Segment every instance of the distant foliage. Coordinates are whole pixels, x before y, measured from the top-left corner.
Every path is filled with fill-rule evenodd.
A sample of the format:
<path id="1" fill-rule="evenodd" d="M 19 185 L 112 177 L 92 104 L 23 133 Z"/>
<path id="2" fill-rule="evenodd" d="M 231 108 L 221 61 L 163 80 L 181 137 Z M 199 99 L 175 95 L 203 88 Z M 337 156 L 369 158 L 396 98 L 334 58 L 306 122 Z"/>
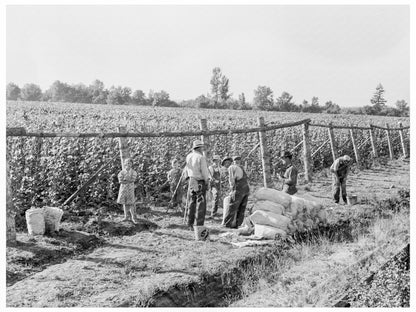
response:
<path id="1" fill-rule="evenodd" d="M 342 113 L 347 114 L 379 115 L 388 116 L 409 116 L 409 107 L 407 102 L 399 99 L 394 106 L 387 106 L 384 97 L 385 89 L 380 83 L 370 101 L 372 105 L 353 108 L 342 108 L 332 101 L 327 101 L 324 105 L 320 105 L 318 97 L 312 97 L 311 102 L 305 99 L 301 104 L 295 103 L 292 95 L 284 91 L 275 100 L 273 90 L 267 86 L 259 86 L 254 91 L 254 97 L 251 103 L 243 92 L 237 98 L 233 98 L 230 88 L 230 80 L 221 71 L 220 67 L 214 67 L 210 82 L 210 92 L 188 100 L 183 100 L 178 103 L 170 99 L 170 94 L 164 90 L 156 91 L 150 90 L 147 95 L 142 90 L 136 89 L 133 93 L 131 87 L 113 86 L 106 90 L 103 82 L 97 79 L 88 86 L 81 83 L 72 85 L 56 80 L 44 93 L 36 84 L 27 84 L 21 89 L 11 81 L 7 86 L 7 100 L 17 100 L 36 101 L 97 104 L 150 106 L 157 107 L 182 107 L 216 109 L 251 110 L 262 110 L 269 111 L 315 113 L 338 114 Z"/>
<path id="2" fill-rule="evenodd" d="M 13 83 L 8 83 L 6 89 L 6 96 L 7 100 L 17 100 L 19 99 L 21 94 L 21 90 L 17 85 Z"/>
<path id="3" fill-rule="evenodd" d="M 21 99 L 27 101 L 40 101 L 42 98 L 42 92 L 41 88 L 37 85 L 32 83 L 28 84 L 25 84 L 22 89 L 21 92 Z"/>
<path id="4" fill-rule="evenodd" d="M 272 110 L 274 109 L 274 105 L 273 92 L 271 88 L 266 86 L 258 86 L 256 90 L 254 90 L 253 108 L 259 110 Z"/>
<path id="5" fill-rule="evenodd" d="M 211 94 L 213 102 L 213 108 L 221 108 L 227 100 L 229 100 L 231 96 L 229 93 L 229 80 L 226 76 L 222 74 L 221 70 L 219 67 L 215 67 L 212 72 L 212 77 L 210 81 L 211 87 Z"/>

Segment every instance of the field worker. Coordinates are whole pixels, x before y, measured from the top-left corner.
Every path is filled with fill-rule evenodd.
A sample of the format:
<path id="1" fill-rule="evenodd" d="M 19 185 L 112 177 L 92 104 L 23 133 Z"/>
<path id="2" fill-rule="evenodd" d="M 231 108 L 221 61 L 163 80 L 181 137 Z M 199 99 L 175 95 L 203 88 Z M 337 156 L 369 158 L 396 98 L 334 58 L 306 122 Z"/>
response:
<path id="1" fill-rule="evenodd" d="M 227 156 L 223 158 L 221 162 L 221 166 L 226 169 L 227 169 L 227 173 L 228 172 L 228 168 L 231 166 L 232 162 L 232 158 L 228 156 Z"/>
<path id="2" fill-rule="evenodd" d="M 249 193 L 249 187 L 247 174 L 241 165 L 241 156 L 233 156 L 233 164 L 228 168 L 230 189 L 230 203 L 229 208 L 224 218 L 224 226 L 230 228 L 237 228 L 243 223 L 245 210 L 247 205 Z"/>
<path id="3" fill-rule="evenodd" d="M 282 156 L 282 159 L 286 168 L 284 175 L 280 175 L 283 181 L 283 187 L 282 191 L 291 195 L 297 193 L 297 187 L 296 189 L 298 173 L 297 167 L 293 166 L 292 159 L 293 156 L 291 152 L 287 151 L 285 151 Z"/>
<path id="4" fill-rule="evenodd" d="M 172 160 L 171 164 L 172 168 L 167 174 L 167 178 L 170 188 L 172 206 L 174 207 L 178 206 L 181 207 L 183 193 L 182 190 L 182 171 L 180 167 L 179 160 L 175 158 L 175 159 Z"/>
<path id="5" fill-rule="evenodd" d="M 137 177 L 137 173 L 132 168 L 132 162 L 130 158 L 124 159 L 124 168 L 118 173 L 118 178 L 120 185 L 119 193 L 117 201 L 118 204 L 122 204 L 124 209 L 124 217 L 121 221 L 131 221 L 136 224 L 137 222 L 136 215 L 136 211 L 134 189 L 134 183 Z"/>
<path id="6" fill-rule="evenodd" d="M 188 195 L 190 198 L 187 209 L 187 226 L 192 228 L 196 218 L 196 226 L 204 226 L 206 210 L 206 192 L 209 180 L 209 172 L 205 156 L 203 155 L 204 147 L 204 143 L 199 140 L 195 140 L 192 147 L 193 151 L 187 155 L 186 160 L 185 174 L 189 178 L 188 185 Z"/>
<path id="7" fill-rule="evenodd" d="M 221 183 L 222 187 L 227 188 L 229 184 L 229 180 L 228 169 L 231 165 L 232 163 L 233 162 L 231 157 L 227 156 L 222 159 L 221 164 L 220 170 L 221 174 Z"/>
<path id="8" fill-rule="evenodd" d="M 221 162 L 220 156 L 214 154 L 213 159 L 213 164 L 210 166 L 208 168 L 210 175 L 210 184 L 212 196 L 212 206 L 211 217 L 215 217 L 217 213 L 220 200 L 221 182 L 221 175 L 220 160 Z"/>
<path id="9" fill-rule="evenodd" d="M 347 154 L 336 159 L 332 165 L 331 164 L 330 170 L 333 174 L 333 196 L 335 203 L 339 203 L 340 191 L 340 187 L 342 191 L 342 199 L 346 205 L 347 201 L 346 182 L 352 160 Z"/>

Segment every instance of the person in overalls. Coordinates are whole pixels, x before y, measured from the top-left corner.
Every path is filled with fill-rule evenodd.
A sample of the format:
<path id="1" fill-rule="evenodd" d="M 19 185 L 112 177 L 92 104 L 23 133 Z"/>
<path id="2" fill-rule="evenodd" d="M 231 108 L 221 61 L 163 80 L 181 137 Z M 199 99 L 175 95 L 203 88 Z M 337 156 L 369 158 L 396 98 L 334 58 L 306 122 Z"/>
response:
<path id="1" fill-rule="evenodd" d="M 230 203 L 228 211 L 224 219 L 224 226 L 230 228 L 237 228 L 242 225 L 244 219 L 244 215 L 246 208 L 248 200 L 249 192 L 250 192 L 247 175 L 244 169 L 240 164 L 241 160 L 241 156 L 233 156 L 233 164 L 228 168 L 230 188 Z"/>
<path id="2" fill-rule="evenodd" d="M 217 213 L 220 200 L 221 182 L 221 175 L 219 163 L 220 163 L 220 156 L 214 154 L 213 159 L 213 165 L 209 166 L 208 168 L 210 175 L 210 184 L 212 196 L 212 206 L 211 217 L 215 217 Z"/>
<path id="3" fill-rule="evenodd" d="M 297 187 L 296 189 L 298 172 L 297 167 L 293 166 L 292 159 L 292 153 L 288 151 L 285 151 L 282 156 L 283 161 L 286 168 L 284 175 L 280 176 L 283 181 L 283 187 L 282 191 L 289 194 L 290 195 L 297 193 Z"/>
<path id="4" fill-rule="evenodd" d="M 187 209 L 187 224 L 190 229 L 192 229 L 195 221 L 197 226 L 202 226 L 204 225 L 206 210 L 206 194 L 209 178 L 208 168 L 205 156 L 203 155 L 204 147 L 204 143 L 198 139 L 193 142 L 193 150 L 186 158 L 186 175 L 189 179 L 188 191 L 188 195 L 190 198 Z"/>
<path id="5" fill-rule="evenodd" d="M 342 191 L 342 198 L 345 204 L 347 204 L 346 182 L 352 160 L 347 154 L 336 159 L 332 165 L 331 164 L 330 170 L 333 174 L 333 198 L 335 203 L 339 203 L 340 195 L 340 188 Z"/>

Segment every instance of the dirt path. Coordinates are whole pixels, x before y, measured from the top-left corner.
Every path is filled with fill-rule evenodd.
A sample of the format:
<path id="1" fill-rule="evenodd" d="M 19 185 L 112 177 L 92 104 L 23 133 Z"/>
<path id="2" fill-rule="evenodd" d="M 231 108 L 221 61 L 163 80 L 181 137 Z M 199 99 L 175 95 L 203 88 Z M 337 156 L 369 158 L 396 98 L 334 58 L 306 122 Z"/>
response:
<path id="1" fill-rule="evenodd" d="M 158 302 L 154 294 L 166 291 L 182 291 L 183 286 L 192 283 L 199 285 L 203 277 L 212 276 L 231 270 L 238 263 L 267 250 L 268 246 L 251 248 L 237 248 L 230 243 L 234 241 L 244 241 L 243 237 L 233 236 L 221 237 L 226 230 L 220 227 L 220 219 L 206 220 L 206 225 L 211 231 L 211 239 L 207 242 L 194 242 L 194 233 L 183 226 L 181 213 L 164 212 L 165 208 L 160 207 L 142 216 L 155 223 L 159 227 L 132 233 L 130 235 L 105 237 L 105 244 L 91 252 L 76 256 L 63 263 L 55 264 L 7 288 L 7 306 L 54 307 L 106 307 L 151 305 L 160 306 L 184 306 L 175 295 L 160 297 Z M 396 161 L 382 167 L 351 174 L 346 187 L 349 192 L 358 196 L 360 204 L 353 209 L 365 208 L 369 201 L 385 199 L 396 195 L 399 188 L 409 188 L 410 171 L 408 162 Z M 320 198 L 329 211 L 351 209 L 344 206 L 334 206 L 331 199 L 331 178 L 320 175 L 310 187 L 310 194 Z M 207 298 L 205 301 L 185 304 L 197 306 L 216 305 Z"/>

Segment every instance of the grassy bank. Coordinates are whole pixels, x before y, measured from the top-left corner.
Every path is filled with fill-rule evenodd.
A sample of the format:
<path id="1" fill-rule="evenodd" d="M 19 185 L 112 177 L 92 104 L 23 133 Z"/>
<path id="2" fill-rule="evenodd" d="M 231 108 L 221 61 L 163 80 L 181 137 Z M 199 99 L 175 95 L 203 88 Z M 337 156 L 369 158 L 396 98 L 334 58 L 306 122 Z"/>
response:
<path id="1" fill-rule="evenodd" d="M 405 242 L 409 242 L 409 194 L 405 191 L 400 191 L 398 197 L 374 203 L 372 208 L 362 213 L 350 212 L 356 216 L 349 221 L 350 229 L 344 232 L 344 240 L 338 235 L 335 240 L 328 230 L 322 231 L 302 240 L 298 240 L 287 249 L 282 257 L 278 257 L 274 263 L 268 265 L 262 264 L 247 272 L 241 285 L 239 295 L 229 299 L 230 306 L 237 307 L 264 307 L 268 306 L 281 307 L 331 306 L 342 293 L 359 282 L 363 278 L 375 271 L 392 256 L 399 252 Z"/>

